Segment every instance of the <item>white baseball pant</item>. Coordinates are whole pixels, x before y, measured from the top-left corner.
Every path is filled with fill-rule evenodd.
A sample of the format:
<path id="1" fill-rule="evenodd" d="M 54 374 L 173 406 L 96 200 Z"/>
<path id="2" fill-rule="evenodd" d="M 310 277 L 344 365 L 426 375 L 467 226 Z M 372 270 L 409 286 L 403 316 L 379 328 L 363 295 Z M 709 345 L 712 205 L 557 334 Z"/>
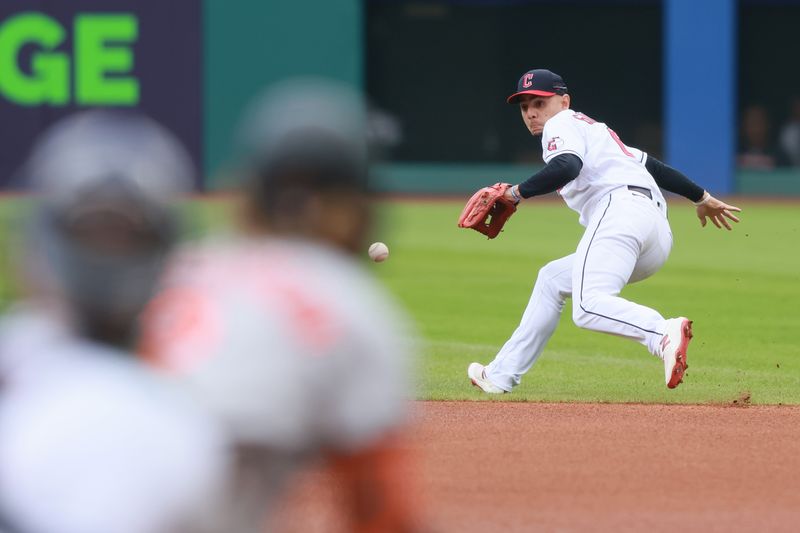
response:
<path id="1" fill-rule="evenodd" d="M 575 253 L 548 263 L 540 271 L 527 307 L 518 327 L 486 369 L 486 376 L 494 384 L 507 391 L 520 383 L 521 378 L 535 363 L 558 324 L 566 299 L 573 298 L 573 321 L 580 327 L 633 339 L 646 346 L 653 355 L 660 357 L 660 346 L 665 320 L 657 311 L 619 297 L 619 293 L 626 284 L 642 280 L 657 272 L 666 261 L 672 247 L 672 234 L 666 216 L 666 206 L 640 193 L 621 186 L 599 200 Z"/>

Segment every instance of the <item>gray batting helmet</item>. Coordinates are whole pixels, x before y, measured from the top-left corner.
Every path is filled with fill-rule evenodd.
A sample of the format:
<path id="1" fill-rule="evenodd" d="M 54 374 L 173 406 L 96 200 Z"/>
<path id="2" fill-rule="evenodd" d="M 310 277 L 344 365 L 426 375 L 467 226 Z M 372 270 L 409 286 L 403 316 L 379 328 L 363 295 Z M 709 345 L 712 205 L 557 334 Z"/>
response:
<path id="1" fill-rule="evenodd" d="M 193 172 L 190 160 L 181 144 L 161 126 L 145 116 L 121 112 L 89 111 L 66 118 L 45 132 L 36 145 L 25 169 L 25 174 L 38 195 L 28 246 L 39 286 L 65 300 L 88 335 L 112 342 L 127 340 L 135 318 L 149 298 L 158 280 L 165 257 L 176 236 L 176 220 L 171 205 L 176 196 L 190 188 Z"/>
<path id="2" fill-rule="evenodd" d="M 275 84 L 258 97 L 245 114 L 239 132 L 239 151 L 247 173 L 257 181 L 263 193 L 269 195 L 270 190 L 287 186 L 320 188 L 343 187 L 366 189 L 369 158 L 367 131 L 367 110 L 364 98 L 356 91 L 343 83 L 321 78 L 297 78 Z"/>

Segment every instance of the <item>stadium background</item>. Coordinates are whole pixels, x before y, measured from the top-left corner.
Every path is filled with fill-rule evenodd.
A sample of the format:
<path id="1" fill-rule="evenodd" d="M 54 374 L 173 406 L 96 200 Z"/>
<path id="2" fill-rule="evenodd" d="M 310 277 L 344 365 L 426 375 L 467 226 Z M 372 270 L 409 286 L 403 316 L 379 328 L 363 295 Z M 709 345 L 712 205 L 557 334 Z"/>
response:
<path id="1" fill-rule="evenodd" d="M 540 163 L 539 147 L 521 128 L 517 111 L 503 102 L 519 74 L 529 68 L 546 66 L 562 74 L 569 84 L 575 107 L 612 124 L 625 142 L 641 148 L 686 171 L 716 193 L 800 195 L 800 172 L 788 165 L 765 170 L 734 167 L 740 143 L 740 116 L 746 105 L 759 104 L 771 117 L 770 141 L 775 144 L 779 129 L 789 121 L 789 102 L 800 94 L 800 73 L 786 61 L 793 54 L 793 33 L 800 23 L 799 1 L 707 0 L 599 0 L 595 1 L 487 0 L 397 1 L 385 0 L 233 1 L 205 0 L 104 0 L 47 1 L 7 0 L 0 7 L 0 144 L 0 187 L 17 188 L 12 174 L 37 131 L 71 110 L 98 105 L 137 106 L 165 123 L 189 145 L 203 173 L 201 188 L 214 191 L 228 185 L 226 162 L 236 121 L 243 107 L 265 84 L 290 75 L 318 74 L 337 78 L 364 88 L 381 112 L 377 125 L 394 141 L 374 185 L 381 192 L 420 193 L 463 193 L 500 178 L 512 181 L 529 175 Z M 135 35 L 95 38 L 96 49 L 130 50 L 130 59 L 100 59 L 95 74 L 111 84 L 127 78 L 138 84 L 137 98 L 123 103 L 94 98 L 78 85 L 92 77 L 91 64 L 77 48 L 91 49 L 91 39 L 78 38 L 80 17 L 97 13 L 127 15 L 135 21 Z M 62 99 L 21 102 L 9 89 L 9 78 L 37 78 L 37 62 L 55 54 L 67 62 Z M 37 13 L 59 22 L 63 34 L 45 43 L 41 38 L 10 40 L 9 23 L 24 14 Z M 60 77 L 59 72 L 43 71 L 42 78 Z"/>
<path id="2" fill-rule="evenodd" d="M 394 142 L 376 176 L 375 187 L 384 192 L 450 196 L 449 201 L 378 201 L 380 224 L 375 237 L 390 244 L 392 259 L 380 264 L 365 263 L 411 313 L 422 339 L 415 397 L 424 422 L 419 439 L 432 524 L 435 531 L 673 531 L 795 531 L 799 518 L 800 368 L 797 344 L 800 251 L 794 245 L 800 232 L 800 171 L 764 153 L 742 166 L 744 119 L 755 107 L 772 121 L 766 136 L 773 150 L 784 128 L 792 126 L 791 101 L 800 95 L 800 75 L 793 63 L 800 2 L 731 0 L 463 1 L 415 2 L 336 0 L 3 0 L 0 4 L 0 189 L 15 190 L 14 172 L 37 131 L 67 112 L 100 105 L 134 106 L 156 117 L 185 140 L 202 171 L 201 189 L 214 192 L 232 185 L 227 166 L 235 124 L 243 107 L 265 84 L 291 75 L 322 74 L 363 87 L 382 111 L 377 126 Z M 487 362 L 507 338 L 527 303 L 535 271 L 551 259 L 571 253 L 581 233 L 575 214 L 556 201 L 525 202 L 501 238 L 490 241 L 455 227 L 464 200 L 478 185 L 525 177 L 541 164 L 538 144 L 523 129 L 516 109 L 503 103 L 519 74 L 534 66 L 547 66 L 565 76 L 577 108 L 611 124 L 626 142 L 665 158 L 718 195 L 765 195 L 769 199 L 736 198 L 744 217 L 732 233 L 699 226 L 689 201 L 670 201 L 670 223 L 676 240 L 669 262 L 655 278 L 625 288 L 624 295 L 671 316 L 685 315 L 696 321 L 689 380 L 675 391 L 664 388 L 662 365 L 635 343 L 577 328 L 566 312 L 542 359 L 513 393 L 494 401 L 469 385 L 464 372 L 470 361 Z M 9 194 L 0 200 L 0 248 L 14 251 L 0 254 L 0 309 L 5 309 L 25 287 L 15 275 L 28 197 Z M 202 196 L 185 202 L 189 239 L 231 220 L 230 201 Z M 299 531 L 320 531 L 302 523 L 327 517 L 301 504 L 290 516 Z M 40 14 L 12 30 L 21 13 Z M 40 42 L 21 39 L 33 27 Z"/>

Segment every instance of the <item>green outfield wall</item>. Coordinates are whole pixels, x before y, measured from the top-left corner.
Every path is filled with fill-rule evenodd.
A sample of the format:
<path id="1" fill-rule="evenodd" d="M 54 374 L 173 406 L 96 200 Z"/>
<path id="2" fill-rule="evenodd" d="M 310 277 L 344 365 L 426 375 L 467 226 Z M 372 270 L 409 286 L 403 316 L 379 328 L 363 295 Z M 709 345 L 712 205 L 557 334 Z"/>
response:
<path id="1" fill-rule="evenodd" d="M 208 188 L 216 188 L 226 182 L 224 173 L 225 159 L 230 150 L 230 142 L 241 110 L 267 84 L 289 76 L 319 75 L 341 80 L 359 87 L 363 84 L 362 2 L 358 0 L 204 0 L 204 48 L 205 62 L 204 85 L 204 162 Z"/>
<path id="2" fill-rule="evenodd" d="M 540 169 L 541 165 L 454 163 L 392 163 L 379 165 L 374 174 L 372 182 L 372 189 L 381 194 L 438 195 L 464 195 L 473 192 L 479 188 L 500 181 L 515 183 L 524 179 Z M 735 182 L 734 193 L 744 195 L 778 197 L 788 196 L 793 197 L 800 196 L 800 169 L 780 169 L 768 171 L 751 171 L 740 170 L 735 173 Z M 698 177 L 698 181 L 702 182 L 702 177 Z"/>
<path id="3" fill-rule="evenodd" d="M 411 194 L 434 195 L 462 194 L 473 192 L 479 188 L 498 182 L 518 182 L 534 173 L 541 165 L 488 164 L 466 163 L 461 164 L 441 163 L 395 163 L 379 165 L 375 171 L 372 180 L 372 190 L 384 194 Z"/>
<path id="4" fill-rule="evenodd" d="M 800 169 L 778 169 L 765 171 L 741 170 L 736 173 L 735 178 L 735 194 L 748 195 L 779 196 L 800 196 Z"/>

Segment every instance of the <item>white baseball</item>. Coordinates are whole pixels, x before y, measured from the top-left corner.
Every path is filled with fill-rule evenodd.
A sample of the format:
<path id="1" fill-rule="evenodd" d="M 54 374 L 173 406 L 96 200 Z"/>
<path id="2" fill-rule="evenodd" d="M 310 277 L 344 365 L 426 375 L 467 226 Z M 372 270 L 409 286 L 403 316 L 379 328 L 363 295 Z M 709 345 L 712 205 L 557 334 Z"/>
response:
<path id="1" fill-rule="evenodd" d="M 380 242 L 376 242 L 369 246 L 368 254 L 371 259 L 376 262 L 383 262 L 388 258 L 389 254 L 389 250 L 386 244 Z"/>

